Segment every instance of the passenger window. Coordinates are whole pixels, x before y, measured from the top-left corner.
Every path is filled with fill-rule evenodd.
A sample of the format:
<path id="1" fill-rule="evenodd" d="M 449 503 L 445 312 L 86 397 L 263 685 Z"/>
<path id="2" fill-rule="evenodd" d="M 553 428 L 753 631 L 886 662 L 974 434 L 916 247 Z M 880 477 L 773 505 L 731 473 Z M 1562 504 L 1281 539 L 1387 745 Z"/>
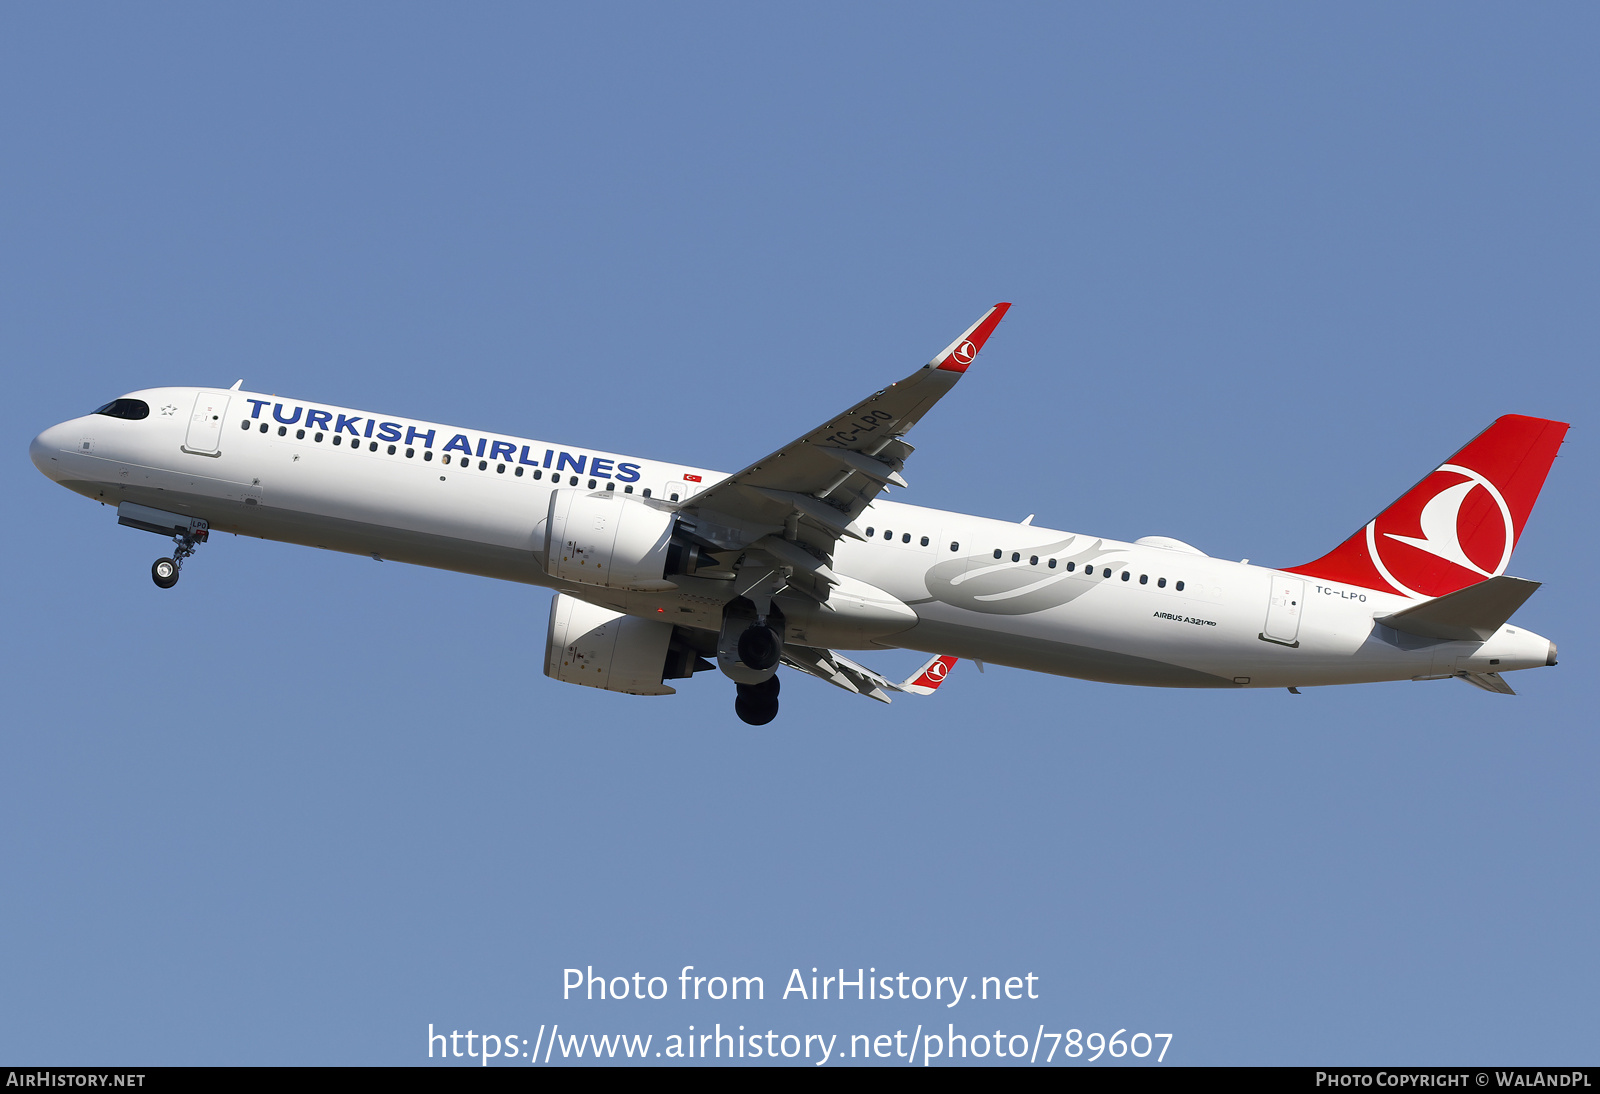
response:
<path id="1" fill-rule="evenodd" d="M 278 435 L 281 437 L 286 435 L 287 431 L 286 427 L 280 425 L 278 428 Z"/>
<path id="2" fill-rule="evenodd" d="M 631 484 L 624 487 L 624 494 L 631 494 L 634 492 L 634 488 Z"/>
<path id="3" fill-rule="evenodd" d="M 569 485 L 574 486 L 574 487 L 578 485 L 579 481 L 578 477 L 574 475 L 570 477 L 570 481 Z M 673 498 L 676 500 L 676 497 Z"/>
<path id="4" fill-rule="evenodd" d="M 1016 562 L 1020 561 L 1021 556 L 1019 552 L 1013 552 L 1011 556 L 1011 561 Z"/>
<path id="5" fill-rule="evenodd" d="M 1160 577 L 1157 582 L 1158 588 L 1166 588 L 1167 581 L 1164 577 Z"/>
<path id="6" fill-rule="evenodd" d="M 866 530 L 866 535 L 869 539 L 875 535 L 875 528 L 872 526 L 868 526 Z"/>
<path id="7" fill-rule="evenodd" d="M 1126 570 L 1122 571 L 1120 576 L 1122 581 L 1127 582 L 1131 579 L 1131 571 Z"/>
<path id="8" fill-rule="evenodd" d="M 323 439 L 323 433 L 319 431 L 320 432 L 315 433 L 313 438 L 316 443 L 321 443 Z"/>
<path id="9" fill-rule="evenodd" d="M 1140 584 L 1144 585 L 1148 584 L 1149 579 L 1147 574 L 1141 574 L 1140 579 Z"/>
<path id="10" fill-rule="evenodd" d="M 677 492 L 673 492 L 670 496 L 671 501 L 675 502 L 679 500 L 679 495 Z M 574 478 L 574 484 L 577 482 Z"/>
<path id="11" fill-rule="evenodd" d="M 893 536 L 892 530 L 885 530 L 883 534 L 883 538 L 887 541 L 892 540 Z"/>
<path id="12" fill-rule="evenodd" d="M 1113 570 L 1109 567 L 1105 567 L 1103 571 L 1103 577 L 1107 579 L 1111 578 L 1113 574 Z"/>
<path id="13" fill-rule="evenodd" d="M 651 488 L 644 488 L 642 491 L 642 497 L 648 498 L 652 496 L 652 492 Z"/>
<path id="14" fill-rule="evenodd" d="M 242 420 L 241 425 L 242 429 L 248 431 L 250 427 L 250 423 L 249 420 Z"/>
<path id="15" fill-rule="evenodd" d="M 902 542 L 908 544 L 909 544 L 911 538 L 909 533 L 904 533 L 902 536 Z"/>
<path id="16" fill-rule="evenodd" d="M 497 464 L 496 471 L 497 469 L 497 474 L 504 474 L 506 469 L 506 465 L 502 463 L 503 464 Z"/>
<path id="17" fill-rule="evenodd" d="M 923 535 L 920 540 L 920 545 L 925 547 L 929 546 L 930 542 L 929 537 Z"/>
<path id="18" fill-rule="evenodd" d="M 1075 561 L 1068 561 L 1066 565 L 1066 571 L 1070 573 L 1074 571 L 1076 567 Z"/>
<path id="19" fill-rule="evenodd" d="M 1184 581 L 1180 580 L 1175 583 L 1175 589 L 1180 592 L 1184 591 L 1185 585 Z"/>
<path id="20" fill-rule="evenodd" d="M 995 549 L 993 553 L 993 557 L 997 560 L 1001 559 L 1003 557 L 1001 549 Z"/>
<path id="21" fill-rule="evenodd" d="M 1039 556 L 1030 556 L 1030 565 L 1037 565 L 1039 561 Z"/>
<path id="22" fill-rule="evenodd" d="M 451 462 L 451 456 L 448 454 L 444 454 L 441 458 L 441 462 L 445 465 L 449 465 Z"/>
<path id="23" fill-rule="evenodd" d="M 259 432 L 263 434 L 267 433 L 269 428 L 267 423 L 263 422 L 260 426 Z"/>
<path id="24" fill-rule="evenodd" d="M 587 488 L 591 490 L 595 489 L 597 485 L 596 479 L 590 479 L 588 482 Z"/>
<path id="25" fill-rule="evenodd" d="M 1056 568 L 1057 564 L 1057 560 L 1053 558 L 1048 560 L 1048 568 Z"/>
<path id="26" fill-rule="evenodd" d="M 605 489 L 609 492 L 615 492 L 615 482 L 607 482 Z"/>
<path id="27" fill-rule="evenodd" d="M 951 541 L 950 548 L 951 552 L 957 552 L 959 549 L 959 542 L 955 541 Z"/>
<path id="28" fill-rule="evenodd" d="M 397 451 L 397 446 L 392 444 L 387 447 L 387 454 L 393 456 Z M 376 451 L 376 443 L 374 441 L 372 450 Z M 409 456 L 409 449 L 408 454 Z"/>
<path id="29" fill-rule="evenodd" d="M 332 439 L 332 443 L 336 446 L 341 445 L 342 441 L 342 435 L 338 434 L 335 434 Z"/>
<path id="30" fill-rule="evenodd" d="M 425 462 L 430 462 L 433 458 L 433 454 L 430 449 L 429 451 L 425 451 L 423 457 Z"/>
<path id="31" fill-rule="evenodd" d="M 535 469 L 532 475 L 533 479 L 538 480 L 542 479 L 542 470 Z"/>
<path id="32" fill-rule="evenodd" d="M 487 469 L 487 461 L 480 459 L 478 463 L 478 469 L 482 471 Z"/>

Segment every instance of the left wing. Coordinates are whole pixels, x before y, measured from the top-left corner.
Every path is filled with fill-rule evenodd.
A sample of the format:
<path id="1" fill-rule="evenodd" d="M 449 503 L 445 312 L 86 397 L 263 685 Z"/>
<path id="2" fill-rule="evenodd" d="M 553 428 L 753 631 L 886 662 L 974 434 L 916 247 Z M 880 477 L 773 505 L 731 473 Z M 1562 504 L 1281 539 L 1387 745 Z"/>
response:
<path id="1" fill-rule="evenodd" d="M 913 448 L 902 437 L 959 380 L 1011 306 L 999 302 L 922 368 L 902 381 L 872 395 L 834 419 L 684 502 L 680 526 L 719 551 L 758 546 L 784 567 L 802 572 L 826 587 L 834 582 L 827 566 L 839 537 L 863 538 L 851 523 L 887 485 L 906 486 L 899 472 Z"/>

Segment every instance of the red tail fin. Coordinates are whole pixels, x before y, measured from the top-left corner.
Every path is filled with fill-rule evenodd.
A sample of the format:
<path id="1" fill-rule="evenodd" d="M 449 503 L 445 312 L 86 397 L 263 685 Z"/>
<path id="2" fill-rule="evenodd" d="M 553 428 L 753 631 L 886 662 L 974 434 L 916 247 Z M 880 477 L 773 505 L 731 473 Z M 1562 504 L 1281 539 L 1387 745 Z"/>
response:
<path id="1" fill-rule="evenodd" d="M 1328 555 L 1287 571 L 1412 597 L 1438 597 L 1503 573 L 1569 426 L 1565 423 L 1509 414 L 1498 419 L 1453 456 Z"/>

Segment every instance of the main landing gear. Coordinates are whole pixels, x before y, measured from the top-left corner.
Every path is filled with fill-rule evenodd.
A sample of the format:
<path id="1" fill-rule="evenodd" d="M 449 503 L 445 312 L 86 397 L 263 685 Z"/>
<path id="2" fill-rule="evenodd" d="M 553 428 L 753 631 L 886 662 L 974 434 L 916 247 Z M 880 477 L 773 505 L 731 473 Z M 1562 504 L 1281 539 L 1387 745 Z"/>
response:
<path id="1" fill-rule="evenodd" d="M 782 582 L 767 574 L 761 578 L 766 586 L 756 590 L 757 602 L 743 595 L 725 605 L 717 649 L 719 668 L 738 685 L 734 713 L 747 725 L 762 726 L 772 722 L 778 712 L 779 681 L 776 675 L 782 657 L 785 626 L 782 614 L 770 599 Z"/>
<path id="2" fill-rule="evenodd" d="M 768 724 L 776 717 L 779 707 L 778 697 L 780 688 L 779 678 L 774 674 L 758 684 L 737 684 L 737 697 L 735 703 L 735 713 L 746 724 L 757 726 Z"/>
<path id="3" fill-rule="evenodd" d="M 771 628 L 762 621 L 750 626 L 740 634 L 737 645 L 739 660 L 749 668 L 759 671 L 771 669 L 779 663 L 781 652 L 781 641 Z"/>
<path id="4" fill-rule="evenodd" d="M 193 555 L 197 546 L 208 539 L 209 531 L 207 527 L 198 527 L 186 533 L 174 535 L 173 539 L 176 546 L 172 557 L 159 559 L 154 562 L 151 569 L 152 579 L 159 588 L 170 589 L 178 582 L 183 561 Z"/>

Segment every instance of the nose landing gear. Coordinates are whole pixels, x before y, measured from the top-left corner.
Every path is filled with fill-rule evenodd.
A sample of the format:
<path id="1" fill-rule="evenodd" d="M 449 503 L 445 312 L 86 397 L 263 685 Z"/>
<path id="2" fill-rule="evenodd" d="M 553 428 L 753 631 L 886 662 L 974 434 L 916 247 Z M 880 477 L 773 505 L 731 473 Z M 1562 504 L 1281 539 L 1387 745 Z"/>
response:
<path id="1" fill-rule="evenodd" d="M 202 522 L 197 522 L 201 526 L 193 528 L 189 532 L 174 535 L 173 539 L 176 546 L 173 556 L 156 560 L 151 569 L 152 579 L 159 588 L 169 589 L 177 584 L 183 561 L 193 555 L 198 544 L 205 542 L 208 538 L 209 530 Z"/>

